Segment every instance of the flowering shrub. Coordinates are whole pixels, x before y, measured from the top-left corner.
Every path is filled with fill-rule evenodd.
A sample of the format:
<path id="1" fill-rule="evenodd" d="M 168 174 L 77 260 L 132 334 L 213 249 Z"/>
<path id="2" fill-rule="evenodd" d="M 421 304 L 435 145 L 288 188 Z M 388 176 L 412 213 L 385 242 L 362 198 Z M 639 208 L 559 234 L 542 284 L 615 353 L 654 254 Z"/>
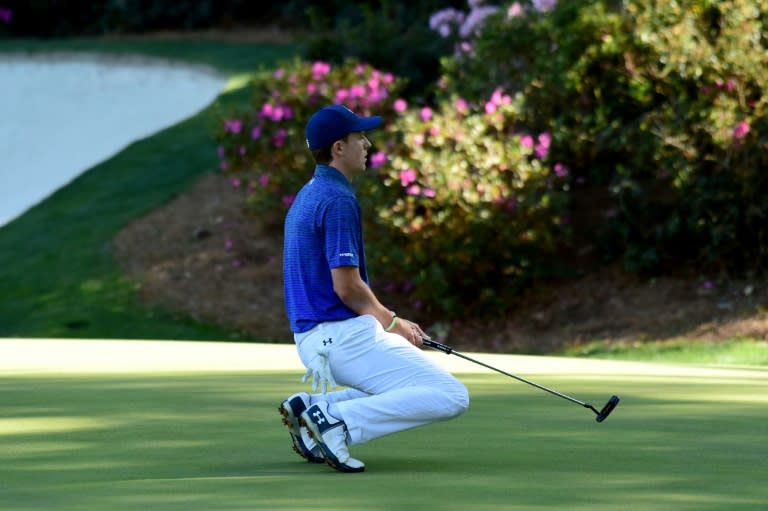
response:
<path id="1" fill-rule="evenodd" d="M 403 103 L 396 105 L 401 114 L 395 122 L 395 129 L 404 139 L 388 156 L 390 163 L 382 170 L 383 186 L 376 184 L 365 194 L 375 201 L 378 223 L 397 231 L 378 258 L 389 266 L 391 275 L 406 275 L 410 280 L 401 283 L 407 289 L 415 285 L 414 297 L 441 312 L 478 307 L 485 311 L 496 310 L 503 304 L 504 290 L 512 291 L 527 283 L 540 268 L 540 257 L 553 249 L 568 226 L 567 207 L 568 171 L 561 163 L 551 164 L 548 158 L 550 133 L 527 133 L 517 124 L 517 117 L 523 105 L 522 96 L 511 97 L 497 89 L 487 100 L 473 104 L 456 95 L 436 110 L 418 105 L 406 110 Z"/>
<path id="2" fill-rule="evenodd" d="M 392 104 L 402 84 L 393 75 L 353 61 L 337 66 L 320 61 L 309 64 L 295 58 L 272 73 L 262 73 L 253 83 L 253 106 L 249 112 L 234 112 L 224 117 L 217 135 L 220 170 L 232 176 L 232 184 L 246 189 L 255 212 L 262 216 L 266 224 L 276 228 L 282 225 L 282 220 L 296 193 L 312 174 L 314 163 L 306 145 L 304 127 L 310 116 L 320 107 L 334 103 L 343 103 L 358 113 L 365 115 L 395 113 Z"/>
<path id="3" fill-rule="evenodd" d="M 516 120 L 523 107 L 523 96 L 512 97 L 498 89 L 483 101 L 471 102 L 456 96 L 436 110 L 424 105 L 408 105 L 406 99 L 396 96 L 402 82 L 395 77 L 354 61 L 336 67 L 323 62 L 308 63 L 297 60 L 268 75 L 261 75 L 254 83 L 253 108 L 248 112 L 238 112 L 223 116 L 218 137 L 221 170 L 248 193 L 256 213 L 275 228 L 281 226 L 285 214 L 299 188 L 309 179 L 314 166 L 304 141 L 304 127 L 310 115 L 320 106 L 340 101 L 361 114 L 383 115 L 385 127 L 370 134 L 374 145 L 368 159 L 374 175 L 355 182 L 365 215 L 369 254 L 374 275 L 387 275 L 380 283 L 408 293 L 422 304 L 425 311 L 445 312 L 477 305 L 491 311 L 501 298 L 500 289 L 516 289 L 540 269 L 539 256 L 550 251 L 568 227 L 567 207 L 568 171 L 564 164 L 549 161 L 551 138 L 549 132 L 528 132 Z"/>
<path id="4" fill-rule="evenodd" d="M 303 33 L 300 39 L 301 55 L 308 60 L 320 59 L 334 63 L 340 63 L 349 58 L 369 63 L 379 69 L 386 69 L 404 80 L 405 95 L 429 97 L 433 85 L 440 73 L 439 56 L 450 54 L 453 42 L 437 37 L 428 25 L 428 18 L 433 11 L 445 5 L 459 4 L 461 0 L 418 0 L 406 2 L 392 0 L 353 2 L 334 0 L 324 2 L 306 1 L 300 9 L 296 9 L 297 21 L 306 18 L 306 23 L 297 22 Z"/>
<path id="5" fill-rule="evenodd" d="M 452 7 L 442 9 L 434 13 L 429 20 L 429 27 L 439 33 L 443 38 L 455 40 L 454 56 L 460 58 L 465 55 L 472 55 L 472 40 L 482 32 L 485 19 L 497 12 L 499 8 L 493 5 L 484 5 L 484 0 L 468 0 L 469 13 Z"/>
<path id="6" fill-rule="evenodd" d="M 768 258 L 768 233 L 765 167 L 766 87 L 767 83 L 765 24 L 768 14 L 766 3 L 749 0 L 667 2 L 663 0 L 606 0 L 543 2 L 517 2 L 487 18 L 473 42 L 473 58 L 445 60 L 444 86 L 467 97 L 481 97 L 497 87 L 524 94 L 525 105 L 519 116 L 523 125 L 552 133 L 552 158 L 567 165 L 573 174 L 576 197 L 584 190 L 606 189 L 612 200 L 603 210 L 603 222 L 584 225 L 575 234 L 605 249 L 605 257 L 623 256 L 628 267 L 655 271 L 691 261 L 720 269 L 761 268 Z"/>

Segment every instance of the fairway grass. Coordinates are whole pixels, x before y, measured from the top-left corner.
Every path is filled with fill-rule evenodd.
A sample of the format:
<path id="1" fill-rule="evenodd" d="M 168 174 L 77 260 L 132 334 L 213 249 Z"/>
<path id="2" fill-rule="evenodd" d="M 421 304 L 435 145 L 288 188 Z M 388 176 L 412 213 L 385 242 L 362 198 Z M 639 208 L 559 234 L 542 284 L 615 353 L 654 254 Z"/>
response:
<path id="1" fill-rule="evenodd" d="M 0 363 L 0 508 L 4 510 L 383 510 L 677 510 L 764 510 L 768 494 L 765 484 L 768 372 L 759 370 L 694 371 L 692 367 L 646 364 L 642 366 L 569 360 L 573 370 L 547 372 L 565 361 L 544 357 L 493 357 L 493 363 L 528 377 L 528 367 L 514 367 L 528 360 L 536 382 L 601 406 L 614 392 L 623 400 L 606 422 L 596 424 L 593 412 L 495 373 L 478 372 L 462 361 L 467 372 L 456 373 L 469 387 L 472 402 L 467 413 L 455 420 L 401 433 L 352 448 L 353 455 L 367 462 L 364 474 L 340 474 L 326 466 L 306 464 L 290 450 L 289 439 L 275 408 L 286 395 L 306 388 L 294 358 L 285 350 L 282 364 L 264 358 L 252 362 L 259 369 L 247 371 L 234 359 L 229 370 L 217 360 L 208 371 L 183 353 L 193 347 L 179 342 L 177 358 L 182 363 L 144 372 L 139 366 L 113 372 L 107 361 L 98 372 L 92 367 L 66 373 L 53 369 L 16 371 Z M 606 370 L 577 371 L 582 362 Z"/>

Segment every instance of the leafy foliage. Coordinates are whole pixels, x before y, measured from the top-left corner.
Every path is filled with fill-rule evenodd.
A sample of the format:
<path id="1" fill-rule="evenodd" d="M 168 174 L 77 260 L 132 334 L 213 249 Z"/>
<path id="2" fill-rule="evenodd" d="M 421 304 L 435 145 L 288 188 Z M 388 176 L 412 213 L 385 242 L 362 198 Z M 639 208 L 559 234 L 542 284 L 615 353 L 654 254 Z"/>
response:
<path id="1" fill-rule="evenodd" d="M 623 256 L 629 269 L 659 271 L 692 262 L 703 268 L 729 270 L 761 267 L 768 256 L 766 243 L 765 154 L 766 73 L 765 3 L 752 0 L 666 2 L 661 0 L 589 1 L 562 0 L 551 11 L 518 10 L 515 17 L 503 12 L 491 19 L 475 43 L 470 57 L 445 61 L 449 86 L 470 95 L 482 93 L 500 85 L 525 95 L 527 108 L 521 115 L 529 126 L 550 127 L 554 157 L 568 165 L 577 181 L 608 189 L 614 203 L 605 209 L 601 225 L 587 227 L 595 233 L 591 240 L 605 249 L 605 258 Z"/>
<path id="2" fill-rule="evenodd" d="M 522 95 L 513 98 L 497 89 L 487 101 L 470 103 L 458 97 L 438 111 L 422 105 L 409 109 L 405 100 L 396 96 L 403 82 L 372 67 L 350 60 L 341 66 L 296 60 L 270 74 L 263 74 L 254 82 L 253 109 L 223 117 L 219 137 L 220 168 L 231 175 L 234 184 L 245 188 L 257 213 L 278 229 L 295 194 L 309 177 L 313 167 L 302 130 L 310 115 L 322 105 L 340 101 L 361 114 L 380 113 L 387 119 L 383 131 L 371 135 L 377 147 L 369 156 L 376 178 L 361 179 L 359 196 L 368 218 L 369 248 L 379 274 L 387 276 L 386 283 L 423 304 L 424 311 L 445 312 L 472 306 L 489 310 L 501 307 L 502 289 L 513 290 L 525 284 L 540 268 L 537 255 L 553 250 L 557 235 L 566 231 L 567 169 L 561 164 L 548 164 L 549 133 L 527 134 L 516 122 L 523 105 Z"/>

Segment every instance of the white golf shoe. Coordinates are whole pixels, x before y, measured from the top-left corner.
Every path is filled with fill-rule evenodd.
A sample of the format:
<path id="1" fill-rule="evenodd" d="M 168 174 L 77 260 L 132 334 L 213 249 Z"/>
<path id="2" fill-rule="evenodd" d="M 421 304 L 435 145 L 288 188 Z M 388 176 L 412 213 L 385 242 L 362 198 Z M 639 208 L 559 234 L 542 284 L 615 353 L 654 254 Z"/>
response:
<path id="1" fill-rule="evenodd" d="M 321 402 L 310 407 L 301 414 L 301 424 L 305 426 L 310 434 L 324 454 L 326 463 L 337 470 L 344 472 L 363 472 L 365 467 L 364 463 L 350 456 L 347 443 L 347 428 L 344 422 L 333 417 L 328 412 L 328 402 Z"/>
<path id="2" fill-rule="evenodd" d="M 300 392 L 291 396 L 281 403 L 278 410 L 283 417 L 283 423 L 289 430 L 291 437 L 293 450 L 298 454 L 309 462 L 314 463 L 321 463 L 325 462 L 325 458 L 321 449 L 309 435 L 306 427 L 300 426 L 300 416 L 306 410 L 310 403 L 310 395 L 304 392 Z"/>

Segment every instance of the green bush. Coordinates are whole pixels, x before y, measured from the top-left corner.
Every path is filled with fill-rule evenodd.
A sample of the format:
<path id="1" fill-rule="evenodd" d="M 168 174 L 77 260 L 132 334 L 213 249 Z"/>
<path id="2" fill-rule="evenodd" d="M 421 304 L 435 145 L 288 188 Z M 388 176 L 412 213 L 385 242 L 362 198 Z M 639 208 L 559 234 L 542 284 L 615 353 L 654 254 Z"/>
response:
<path id="1" fill-rule="evenodd" d="M 261 72 L 252 83 L 252 107 L 246 112 L 222 112 L 222 122 L 216 134 L 219 144 L 220 169 L 232 177 L 233 185 L 242 187 L 248 194 L 253 213 L 259 215 L 267 225 L 274 229 L 281 229 L 284 216 L 297 191 L 312 175 L 314 163 L 306 145 L 304 128 L 310 116 L 321 106 L 341 102 L 362 115 L 382 115 L 388 120 L 394 116 L 393 104 L 402 86 L 402 81 L 369 65 L 350 60 L 339 66 L 320 61 L 311 63 L 297 59 L 282 63 L 275 71 Z"/>
<path id="2" fill-rule="evenodd" d="M 221 169 L 249 194 L 255 213 L 278 229 L 295 194 L 311 175 L 313 165 L 304 140 L 304 127 L 311 113 L 322 105 L 340 101 L 361 114 L 375 113 L 385 118 L 384 128 L 372 134 L 375 146 L 368 158 L 375 175 L 356 182 L 365 216 L 370 260 L 382 284 L 422 305 L 423 312 L 437 314 L 475 308 L 491 314 L 504 305 L 502 290 L 517 290 L 543 269 L 539 257 L 552 251 L 558 235 L 567 232 L 567 168 L 549 160 L 549 133 L 527 133 L 516 119 L 524 104 L 520 94 L 514 99 L 497 89 L 486 101 L 469 103 L 457 96 L 438 110 L 419 104 L 408 108 L 404 99 L 397 97 L 403 82 L 366 64 L 349 61 L 340 66 L 296 60 L 279 68 L 274 74 L 262 74 L 255 82 L 252 110 L 225 114 L 218 134 Z"/>
<path id="3" fill-rule="evenodd" d="M 404 96 L 409 97 L 431 98 L 432 89 L 440 74 L 439 56 L 451 53 L 451 42 L 438 37 L 428 24 L 430 14 L 441 6 L 464 2 L 437 0 L 419 0 L 412 2 L 400 2 L 388 0 L 361 2 L 349 2 L 339 0 L 316 5 L 309 1 L 302 14 L 307 17 L 309 30 L 304 31 L 301 39 L 302 57 L 308 60 L 322 60 L 339 64 L 350 58 L 369 63 L 376 68 L 394 73 L 405 81 Z"/>
<path id="4" fill-rule="evenodd" d="M 460 311 L 489 314 L 505 307 L 505 297 L 529 283 L 535 275 L 545 273 L 542 257 L 553 252 L 559 236 L 568 233 L 567 205 L 568 171 L 562 164 L 548 162 L 550 133 L 527 134 L 517 119 L 525 104 L 520 94 L 513 98 L 496 89 L 486 101 L 469 103 L 457 95 L 442 103 L 439 110 L 418 106 L 403 112 L 393 127 L 399 137 L 382 172 L 383 183 L 377 183 L 365 192 L 377 205 L 377 222 L 397 232 L 389 236 L 385 251 L 377 254 L 380 262 L 388 267 L 391 275 L 406 275 L 410 279 L 400 283 L 402 289 L 414 289 L 413 297 L 437 313 Z"/>
<path id="5" fill-rule="evenodd" d="M 575 182 L 574 195 L 602 187 L 612 196 L 612 204 L 605 206 L 600 225 L 580 225 L 576 239 L 586 238 L 603 249 L 607 260 L 621 255 L 630 269 L 658 271 L 693 263 L 700 269 L 759 269 L 766 261 L 766 243 L 765 154 L 766 69 L 765 3 L 752 0 L 666 2 L 662 0 L 593 1 L 561 0 L 553 9 L 539 11 L 521 1 L 522 9 L 502 11 L 490 20 L 467 56 L 444 60 L 447 86 L 472 98 L 499 86 L 524 94 L 526 107 L 520 116 L 527 126 L 552 132 L 552 157 L 571 168 Z"/>

